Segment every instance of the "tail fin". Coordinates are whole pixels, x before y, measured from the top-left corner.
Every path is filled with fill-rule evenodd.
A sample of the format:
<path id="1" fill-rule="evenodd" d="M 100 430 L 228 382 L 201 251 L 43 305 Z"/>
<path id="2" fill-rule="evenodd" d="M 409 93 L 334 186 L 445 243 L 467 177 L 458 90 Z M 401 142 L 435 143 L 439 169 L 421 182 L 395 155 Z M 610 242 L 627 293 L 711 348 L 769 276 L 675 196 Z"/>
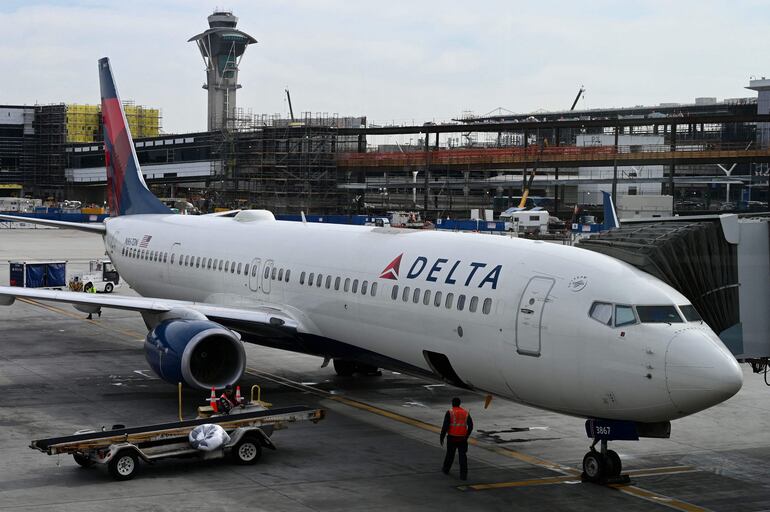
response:
<path id="1" fill-rule="evenodd" d="M 603 196 L 604 214 L 604 230 L 608 230 L 613 229 L 620 227 L 620 223 L 618 219 L 614 203 L 610 194 L 606 192 L 602 191 Z"/>
<path id="2" fill-rule="evenodd" d="M 117 93 L 108 58 L 103 58 L 98 61 L 101 93 L 107 177 L 107 190 L 111 216 L 138 214 L 156 214 L 171 213 L 170 209 L 161 203 L 149 190 L 145 184 L 137 158 L 133 142 L 123 108 Z"/>

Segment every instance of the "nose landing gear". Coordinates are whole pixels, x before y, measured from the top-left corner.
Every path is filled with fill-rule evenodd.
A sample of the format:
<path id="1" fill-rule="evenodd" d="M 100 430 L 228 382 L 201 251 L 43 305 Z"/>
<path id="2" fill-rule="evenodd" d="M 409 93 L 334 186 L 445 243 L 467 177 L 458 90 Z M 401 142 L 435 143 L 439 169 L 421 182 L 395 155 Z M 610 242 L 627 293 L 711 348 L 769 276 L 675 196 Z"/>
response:
<path id="1" fill-rule="evenodd" d="M 581 475 L 584 480 L 594 483 L 627 483 L 630 478 L 626 475 L 621 476 L 622 464 L 619 456 L 615 451 L 607 449 L 608 440 L 595 438 L 588 453 L 584 456 L 583 463 L 583 474 Z M 600 451 L 595 450 L 595 445 L 601 441 Z"/>

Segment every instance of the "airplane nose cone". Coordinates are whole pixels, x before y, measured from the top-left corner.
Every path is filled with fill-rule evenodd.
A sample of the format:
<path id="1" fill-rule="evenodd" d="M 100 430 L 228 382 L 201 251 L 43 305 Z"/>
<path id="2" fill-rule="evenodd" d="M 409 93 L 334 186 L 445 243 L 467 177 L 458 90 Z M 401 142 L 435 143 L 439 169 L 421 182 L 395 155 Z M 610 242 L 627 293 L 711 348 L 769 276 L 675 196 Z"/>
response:
<path id="1" fill-rule="evenodd" d="M 733 355 L 719 342 L 714 340 L 706 333 L 693 329 L 680 331 L 669 343 L 665 358 L 667 386 L 671 400 L 681 413 L 690 414 L 707 408 L 727 400 L 739 391 L 743 382 L 743 375 L 740 367 Z"/>

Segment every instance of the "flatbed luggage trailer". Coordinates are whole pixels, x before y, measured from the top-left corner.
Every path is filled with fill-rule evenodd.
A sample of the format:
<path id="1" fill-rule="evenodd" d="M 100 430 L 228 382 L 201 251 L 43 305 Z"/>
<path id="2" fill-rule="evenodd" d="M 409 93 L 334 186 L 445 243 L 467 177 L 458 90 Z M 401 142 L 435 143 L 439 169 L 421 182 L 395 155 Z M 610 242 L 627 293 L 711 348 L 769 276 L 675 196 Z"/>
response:
<path id="1" fill-rule="evenodd" d="M 107 464 L 109 473 L 117 480 L 129 480 L 135 476 L 139 460 L 150 463 L 167 458 L 188 457 L 208 460 L 230 456 L 236 464 L 255 464 L 260 457 L 262 448 L 277 449 L 270 439 L 274 430 L 286 428 L 286 424 L 301 421 L 318 422 L 324 418 L 325 410 L 300 406 L 269 409 L 258 408 L 250 411 L 248 405 L 242 412 L 178 422 L 129 428 L 117 428 L 107 431 L 81 431 L 69 436 L 32 441 L 30 447 L 49 455 L 70 454 L 81 467 L 88 467 L 98 464 Z M 187 437 L 196 426 L 209 423 L 219 424 L 230 435 L 230 441 L 213 451 L 204 451 L 192 448 Z"/>

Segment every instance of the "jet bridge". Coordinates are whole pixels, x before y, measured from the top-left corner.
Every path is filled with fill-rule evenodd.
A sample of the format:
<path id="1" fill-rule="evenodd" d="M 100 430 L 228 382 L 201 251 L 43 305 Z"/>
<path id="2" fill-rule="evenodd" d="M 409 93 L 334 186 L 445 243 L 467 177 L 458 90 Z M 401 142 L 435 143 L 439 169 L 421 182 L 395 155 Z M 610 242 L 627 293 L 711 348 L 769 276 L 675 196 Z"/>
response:
<path id="1" fill-rule="evenodd" d="M 576 243 L 578 247 L 602 253 L 624 261 L 664 281 L 685 295 L 693 304 L 706 322 L 718 335 L 738 359 L 766 366 L 770 354 L 770 214 L 740 215 L 719 215 L 629 220 L 622 223 L 620 228 L 590 236 Z"/>

